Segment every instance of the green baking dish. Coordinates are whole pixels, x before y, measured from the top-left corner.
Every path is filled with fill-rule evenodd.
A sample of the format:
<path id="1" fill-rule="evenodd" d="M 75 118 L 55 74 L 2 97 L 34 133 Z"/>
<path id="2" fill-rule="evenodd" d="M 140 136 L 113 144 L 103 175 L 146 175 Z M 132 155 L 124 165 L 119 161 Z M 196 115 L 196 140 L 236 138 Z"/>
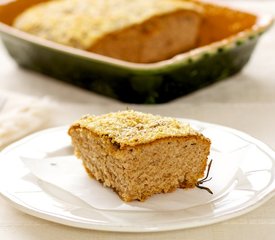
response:
<path id="1" fill-rule="evenodd" d="M 75 85 L 125 102 L 136 103 L 163 103 L 184 95 L 221 80 L 240 71 L 248 61 L 259 38 L 273 23 L 272 17 L 267 15 L 256 15 L 216 5 L 199 2 L 205 9 L 204 21 L 201 28 L 198 47 L 190 51 L 177 55 L 172 58 L 160 62 L 145 64 L 127 62 L 103 56 L 86 51 L 65 46 L 36 37 L 18 30 L 11 26 L 14 18 L 22 11 L 32 5 L 42 1 L 40 0 L 25 0 L 10 1 L 0 5 L 0 32 L 3 42 L 9 53 L 20 66 L 42 73 Z"/>

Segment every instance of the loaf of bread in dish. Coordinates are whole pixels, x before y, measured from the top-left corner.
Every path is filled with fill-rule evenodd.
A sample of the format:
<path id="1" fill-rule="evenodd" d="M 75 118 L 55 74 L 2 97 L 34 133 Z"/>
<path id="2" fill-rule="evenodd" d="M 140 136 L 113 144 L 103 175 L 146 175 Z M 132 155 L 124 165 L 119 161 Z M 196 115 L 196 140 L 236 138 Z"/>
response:
<path id="1" fill-rule="evenodd" d="M 103 183 L 104 186 L 112 188 L 119 195 L 122 200 L 127 201 L 138 200 L 143 201 L 154 194 L 171 192 L 179 188 L 191 188 L 195 187 L 199 179 L 203 177 L 205 170 L 210 149 L 210 140 L 198 132 L 192 129 L 189 125 L 181 123 L 176 119 L 138 112 L 130 110 L 96 116 L 84 116 L 70 127 L 68 132 L 72 139 L 75 155 L 83 161 L 83 164 L 90 176 Z"/>
<path id="2" fill-rule="evenodd" d="M 196 46 L 201 19 L 202 8 L 192 2 L 181 0 L 53 0 L 38 4 L 26 10 L 16 18 L 13 25 L 19 29 L 32 34 L 55 42 L 107 56 L 132 62 L 143 63 L 155 62 L 169 58 L 179 53 L 184 52 Z"/>

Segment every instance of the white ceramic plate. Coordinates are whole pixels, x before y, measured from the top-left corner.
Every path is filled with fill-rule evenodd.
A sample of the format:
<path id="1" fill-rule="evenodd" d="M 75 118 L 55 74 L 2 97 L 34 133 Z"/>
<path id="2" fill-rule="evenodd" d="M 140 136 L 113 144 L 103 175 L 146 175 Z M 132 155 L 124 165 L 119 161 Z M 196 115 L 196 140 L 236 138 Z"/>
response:
<path id="1" fill-rule="evenodd" d="M 50 221 L 81 228 L 111 231 L 136 232 L 149 232 L 179 229 L 201 226 L 215 223 L 238 216 L 254 209 L 273 196 L 275 187 L 275 154 L 268 146 L 248 135 L 239 131 L 217 125 L 190 120 L 180 119 L 187 122 L 212 140 L 211 153 L 222 153 L 230 160 L 230 155 L 240 159 L 237 173 L 224 195 L 200 205 L 177 211 L 158 210 L 154 211 L 125 211 L 99 210 L 92 207 L 70 194 L 50 184 L 40 181 L 31 174 L 29 170 L 22 162 L 21 157 L 33 151 L 41 153 L 41 159 L 48 156 L 62 157 L 63 153 L 58 151 L 59 149 L 70 148 L 69 139 L 67 135 L 67 127 L 62 127 L 46 130 L 32 135 L 8 147 L 0 155 L 0 191 L 3 197 L 9 201 L 15 207 L 27 213 Z M 222 169 L 226 172 L 229 169 Z"/>

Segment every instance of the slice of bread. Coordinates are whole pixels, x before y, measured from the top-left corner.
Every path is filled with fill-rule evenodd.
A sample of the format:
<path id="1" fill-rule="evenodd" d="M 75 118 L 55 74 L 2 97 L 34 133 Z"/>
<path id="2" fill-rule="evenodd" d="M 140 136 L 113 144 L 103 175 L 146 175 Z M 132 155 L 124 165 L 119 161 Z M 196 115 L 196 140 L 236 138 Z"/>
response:
<path id="1" fill-rule="evenodd" d="M 127 201 L 138 200 L 143 201 L 154 194 L 171 192 L 179 188 L 190 188 L 195 187 L 199 179 L 203 177 L 210 149 L 210 140 L 191 128 L 189 125 L 183 124 L 177 120 L 172 118 L 162 117 L 129 110 L 98 116 L 84 116 L 73 124 L 70 128 L 68 132 L 72 139 L 75 153 L 78 158 L 82 159 L 84 167 L 90 175 L 97 180 L 103 183 L 103 185 L 114 189 L 123 201 Z"/>
<path id="2" fill-rule="evenodd" d="M 133 62 L 145 63 L 158 61 L 166 59 L 195 47 L 197 42 L 198 33 L 201 21 L 201 16 L 202 8 L 194 3 L 182 0 L 69 0 L 55 0 L 41 3 L 34 6 L 21 13 L 15 20 L 13 25 L 19 29 L 40 37 L 62 44 L 90 51 L 107 56 Z"/>

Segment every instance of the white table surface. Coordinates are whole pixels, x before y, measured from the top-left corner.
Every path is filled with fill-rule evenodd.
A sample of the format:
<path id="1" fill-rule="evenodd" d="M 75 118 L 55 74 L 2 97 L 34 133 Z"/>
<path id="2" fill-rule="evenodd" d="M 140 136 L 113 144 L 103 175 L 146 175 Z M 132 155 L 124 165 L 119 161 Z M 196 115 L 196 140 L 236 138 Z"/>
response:
<path id="1" fill-rule="evenodd" d="M 241 73 L 226 80 L 166 104 L 156 105 L 138 105 L 124 104 L 71 86 L 42 75 L 19 68 L 9 56 L 0 43 L 0 91 L 6 91 L 38 97 L 48 96 L 58 103 L 56 112 L 50 126 L 66 124 L 70 123 L 81 115 L 87 113 L 95 114 L 124 109 L 128 107 L 148 112 L 177 117 L 191 118 L 221 124 L 241 130 L 261 140 L 275 149 L 275 26 L 268 33 L 263 36 L 250 61 Z M 18 239 L 22 240 L 39 239 L 68 239 L 164 239 L 214 239 L 221 240 L 244 239 L 257 240 L 275 239 L 275 198 L 273 198 L 255 210 L 240 217 L 209 226 L 190 229 L 156 233 L 142 233 L 138 234 L 128 233 L 116 233 L 77 229 L 53 223 L 27 215 L 11 207 L 4 199 L 0 198 L 0 239 Z M 275 1 L 226 1 L 230 4 L 255 11 L 269 12 L 275 15 Z"/>

